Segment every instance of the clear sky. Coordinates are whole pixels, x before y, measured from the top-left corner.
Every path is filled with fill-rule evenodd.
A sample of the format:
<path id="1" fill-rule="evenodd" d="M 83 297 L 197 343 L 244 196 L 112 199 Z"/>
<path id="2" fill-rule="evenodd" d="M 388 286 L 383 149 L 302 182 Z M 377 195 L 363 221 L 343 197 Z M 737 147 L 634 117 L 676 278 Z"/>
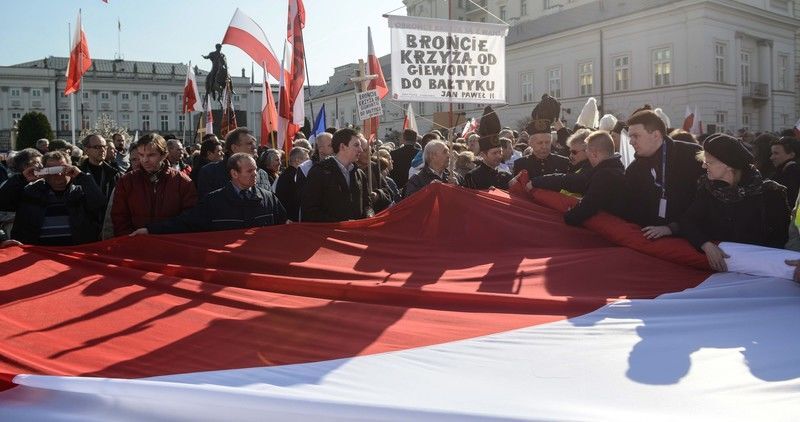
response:
<path id="1" fill-rule="evenodd" d="M 74 25 L 78 9 L 82 9 L 83 24 L 92 58 L 114 59 L 117 49 L 117 17 L 121 23 L 121 53 L 126 60 L 177 62 L 198 64 L 201 68 L 210 69 L 210 62 L 200 57 L 211 51 L 222 38 L 237 6 L 256 21 L 264 30 L 276 53 L 280 57 L 286 32 L 287 0 L 109 0 L 108 5 L 100 0 L 15 0 L 2 2 L 4 22 L 0 25 L 0 65 L 9 65 L 43 58 L 47 56 L 69 56 L 68 23 Z M 306 19 L 304 35 L 310 82 L 314 85 L 325 83 L 335 67 L 367 57 L 367 26 L 371 26 L 374 45 L 378 57 L 390 53 L 389 31 L 383 14 L 398 8 L 393 14 L 407 14 L 401 0 L 304 0 Z M 231 73 L 239 76 L 243 67 L 250 76 L 251 59 L 235 46 L 223 46 Z M 256 80 L 262 75 L 256 65 Z"/>

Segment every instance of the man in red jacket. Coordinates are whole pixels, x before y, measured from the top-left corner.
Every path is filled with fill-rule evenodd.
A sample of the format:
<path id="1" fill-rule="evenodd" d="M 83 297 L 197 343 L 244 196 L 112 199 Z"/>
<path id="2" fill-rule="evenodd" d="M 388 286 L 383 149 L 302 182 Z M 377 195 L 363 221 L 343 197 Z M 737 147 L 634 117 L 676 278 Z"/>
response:
<path id="1" fill-rule="evenodd" d="M 167 160 L 167 143 L 163 137 L 155 133 L 151 133 L 140 138 L 136 145 L 136 151 L 139 157 L 141 169 L 126 174 L 117 181 L 111 213 L 115 236 L 125 235 L 145 226 L 149 223 L 158 222 L 177 215 L 195 205 L 197 201 L 197 193 L 194 185 L 186 175 L 178 172 L 169 166 Z"/>

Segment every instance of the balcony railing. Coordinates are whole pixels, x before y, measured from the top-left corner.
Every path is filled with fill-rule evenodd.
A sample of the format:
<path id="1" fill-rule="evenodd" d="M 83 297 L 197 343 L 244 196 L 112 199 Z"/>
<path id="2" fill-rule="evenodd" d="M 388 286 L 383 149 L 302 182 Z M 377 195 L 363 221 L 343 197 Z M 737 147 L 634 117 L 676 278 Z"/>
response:
<path id="1" fill-rule="evenodd" d="M 755 82 L 751 82 L 743 86 L 743 97 L 748 98 L 765 100 L 769 98 L 769 93 L 768 84 L 764 83 Z"/>

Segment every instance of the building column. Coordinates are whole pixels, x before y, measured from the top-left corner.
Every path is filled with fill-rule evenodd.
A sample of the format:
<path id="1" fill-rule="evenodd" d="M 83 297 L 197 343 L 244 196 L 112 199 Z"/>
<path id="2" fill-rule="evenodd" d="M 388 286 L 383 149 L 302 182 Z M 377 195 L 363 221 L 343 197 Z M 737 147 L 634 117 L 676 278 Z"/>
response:
<path id="1" fill-rule="evenodd" d="M 767 84 L 767 101 L 762 106 L 759 111 L 759 127 L 762 131 L 767 130 L 774 130 L 774 105 L 772 87 L 773 89 L 774 69 L 774 64 L 775 60 L 772 40 L 761 40 L 757 43 L 758 49 L 759 71 L 759 82 Z"/>
<path id="2" fill-rule="evenodd" d="M 724 122 L 728 130 L 735 131 L 741 126 L 743 111 L 743 91 L 741 69 L 741 61 L 742 41 L 744 34 L 740 32 L 736 32 L 735 36 L 734 51 L 733 53 L 734 57 L 735 72 L 734 72 L 736 91 L 735 106 L 734 115 L 731 119 L 736 123 L 730 122 Z"/>

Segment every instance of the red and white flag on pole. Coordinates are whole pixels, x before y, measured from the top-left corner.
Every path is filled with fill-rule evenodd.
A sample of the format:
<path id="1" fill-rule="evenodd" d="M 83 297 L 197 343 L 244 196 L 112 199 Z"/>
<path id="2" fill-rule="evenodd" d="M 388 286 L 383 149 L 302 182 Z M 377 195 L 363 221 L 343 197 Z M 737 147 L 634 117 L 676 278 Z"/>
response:
<path id="1" fill-rule="evenodd" d="M 231 131 L 237 128 L 238 124 L 235 113 L 232 101 L 233 98 L 232 85 L 229 80 L 223 93 L 223 110 L 220 128 L 220 136 L 224 137 Z"/>
<path id="2" fill-rule="evenodd" d="M 403 124 L 403 129 L 411 129 L 415 131 L 415 132 L 419 132 L 417 126 L 415 116 L 411 105 L 409 102 L 407 110 Z"/>
<path id="3" fill-rule="evenodd" d="M 388 93 L 388 88 L 378 58 L 375 53 L 371 33 L 371 28 L 368 27 L 368 50 L 367 75 L 376 75 L 377 77 L 369 81 L 368 90 L 376 90 L 379 98 L 384 98 Z M 371 118 L 365 122 L 365 134 L 368 139 L 377 139 L 380 121 L 380 117 L 376 116 Z"/>
<path id="4" fill-rule="evenodd" d="M 284 60 L 283 67 L 289 71 L 285 78 L 281 72 L 280 94 L 278 111 L 279 125 L 278 147 L 287 152 L 287 157 L 295 135 L 300 129 L 304 122 L 304 101 L 303 86 L 305 79 L 304 47 L 302 31 L 305 21 L 305 12 L 302 0 L 289 0 L 287 32 L 287 45 L 284 49 Z"/>
<path id="5" fill-rule="evenodd" d="M 267 72 L 275 78 L 280 80 L 281 66 L 277 57 L 262 28 L 252 19 L 237 8 L 232 18 L 228 28 L 223 38 L 222 44 L 232 45 L 238 47 L 248 54 L 255 62 L 262 63 L 266 63 Z"/>
<path id="6" fill-rule="evenodd" d="M 88 45 L 81 21 L 81 15 L 79 10 L 76 24 L 76 28 L 74 33 L 67 71 L 66 80 L 66 84 L 64 94 L 68 95 L 75 92 L 79 89 L 82 76 L 92 66 L 92 61 L 89 52 Z"/>
<path id="7" fill-rule="evenodd" d="M 689 105 L 687 105 L 685 111 L 685 117 L 684 121 L 682 125 L 682 130 L 689 132 L 693 126 L 694 124 L 695 115 L 691 109 Z"/>
<path id="8" fill-rule="evenodd" d="M 266 73 L 266 69 L 263 81 L 262 103 L 261 120 L 261 146 L 265 146 L 270 145 L 270 140 L 273 132 L 278 132 L 278 116 L 275 102 L 272 93 L 271 86 L 267 80 Z"/>
<path id="9" fill-rule="evenodd" d="M 194 72 L 191 66 L 191 60 L 187 66 L 187 74 L 184 86 L 183 95 L 183 101 L 182 112 L 185 113 L 199 111 L 203 111 L 202 105 L 200 101 L 200 96 Z"/>
<path id="10" fill-rule="evenodd" d="M 206 134 L 213 134 L 213 114 L 212 112 L 210 96 L 207 96 L 205 117 L 206 119 Z"/>

